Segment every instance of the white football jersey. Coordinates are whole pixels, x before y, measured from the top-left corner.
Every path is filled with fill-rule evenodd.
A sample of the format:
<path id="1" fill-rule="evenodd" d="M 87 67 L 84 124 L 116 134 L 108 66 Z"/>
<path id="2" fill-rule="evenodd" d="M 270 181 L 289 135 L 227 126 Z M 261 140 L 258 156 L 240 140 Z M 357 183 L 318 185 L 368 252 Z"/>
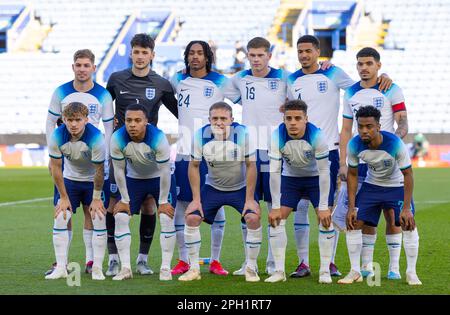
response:
<path id="1" fill-rule="evenodd" d="M 240 99 L 242 106 L 242 122 L 248 129 L 250 137 L 250 141 L 255 141 L 257 149 L 264 150 L 268 150 L 271 134 L 283 120 L 283 115 L 279 110 L 281 105 L 286 101 L 287 95 L 287 78 L 289 73 L 281 69 L 270 68 L 270 72 L 263 78 L 253 76 L 251 69 L 239 72 L 233 76 L 231 80 L 235 89 L 239 91 Z"/>
<path id="2" fill-rule="evenodd" d="M 230 127 L 230 134 L 226 140 L 216 140 L 212 132 L 210 123 L 197 131 L 193 143 L 192 158 L 199 161 L 203 158 L 206 160 L 208 167 L 208 172 L 205 183 L 213 187 L 218 190 L 225 191 L 233 191 L 238 190 L 246 186 L 246 168 L 245 159 L 255 154 L 255 151 L 250 149 L 248 134 L 246 127 L 237 123 L 233 123 Z"/>
<path id="3" fill-rule="evenodd" d="M 279 160 L 283 159 L 283 168 L 282 175 L 292 177 L 307 177 L 318 176 L 319 174 L 316 160 L 328 158 L 329 152 L 327 143 L 322 134 L 321 130 L 313 124 L 308 122 L 306 128 L 304 136 L 300 139 L 294 139 L 289 136 L 285 124 L 283 123 L 279 125 L 278 129 L 273 132 L 269 154 L 270 159 Z"/>
<path id="4" fill-rule="evenodd" d="M 377 84 L 370 88 L 365 88 L 361 87 L 360 80 L 345 91 L 344 100 L 343 117 L 349 119 L 354 119 L 357 111 L 364 106 L 375 106 L 381 113 L 380 123 L 381 125 L 381 129 L 389 132 L 394 133 L 394 113 L 400 111 L 406 110 L 404 97 L 401 88 L 394 84 L 393 83 L 388 91 L 384 92 L 379 91 L 379 85 Z M 355 122 L 352 133 L 357 134 L 357 126 Z"/>
<path id="5" fill-rule="evenodd" d="M 312 123 L 321 129 L 328 143 L 329 150 L 334 150 L 339 148 L 339 138 L 338 121 L 340 102 L 340 89 L 345 89 L 353 85 L 355 81 L 350 78 L 341 68 L 334 66 L 326 70 L 319 69 L 314 73 L 305 75 L 301 69 L 295 72 L 288 77 L 288 90 L 287 94 L 289 99 L 302 99 L 308 106 L 307 114 L 308 116 L 308 121 Z"/>
<path id="6" fill-rule="evenodd" d="M 172 85 L 177 94 L 178 106 L 179 138 L 177 144 L 177 154 L 190 155 L 192 146 L 191 142 L 195 131 L 198 130 L 208 123 L 209 109 L 215 102 L 224 101 L 225 95 L 232 101 L 238 101 L 238 95 L 232 91 L 231 83 L 229 79 L 223 75 L 212 71 L 202 78 L 194 78 L 186 73 L 179 72 L 174 75 L 171 80 Z"/>
<path id="7" fill-rule="evenodd" d="M 383 139 L 382 144 L 375 150 L 370 149 L 367 144 L 364 144 L 359 135 L 352 138 L 348 145 L 348 163 L 349 167 L 357 168 L 360 159 L 368 165 L 368 171 L 364 182 L 384 187 L 399 187 L 404 186 L 404 177 L 401 170 L 411 167 L 411 162 L 407 148 L 401 139 L 394 134 L 386 131 L 381 131 Z"/>
<path id="8" fill-rule="evenodd" d="M 144 140 L 141 142 L 135 142 L 131 140 L 125 126 L 122 127 L 112 134 L 110 150 L 111 150 L 111 158 L 115 160 L 122 160 L 126 159 L 127 177 L 138 179 L 147 179 L 160 177 L 160 171 L 157 163 L 165 163 L 170 161 L 170 147 L 164 133 L 156 127 L 148 123 Z"/>
<path id="9" fill-rule="evenodd" d="M 94 83 L 94 87 L 90 90 L 86 92 L 79 92 L 74 89 L 72 80 L 60 86 L 54 91 L 49 107 L 48 112 L 53 115 L 59 117 L 61 116 L 62 112 L 67 105 L 72 102 L 80 102 L 87 106 L 89 111 L 88 117 L 91 124 L 98 128 L 100 120 L 107 122 L 114 119 L 114 114 L 112 98 L 109 92 L 103 87 L 95 82 Z"/>
<path id="10" fill-rule="evenodd" d="M 55 129 L 50 139 L 48 149 L 50 158 L 60 159 L 64 157 L 64 164 L 63 177 L 75 181 L 90 182 L 94 181 L 95 172 L 95 168 L 93 164 L 104 163 L 105 159 L 105 154 L 104 137 L 99 129 L 88 123 L 82 136 L 78 141 L 71 141 L 71 135 L 64 124 Z"/>

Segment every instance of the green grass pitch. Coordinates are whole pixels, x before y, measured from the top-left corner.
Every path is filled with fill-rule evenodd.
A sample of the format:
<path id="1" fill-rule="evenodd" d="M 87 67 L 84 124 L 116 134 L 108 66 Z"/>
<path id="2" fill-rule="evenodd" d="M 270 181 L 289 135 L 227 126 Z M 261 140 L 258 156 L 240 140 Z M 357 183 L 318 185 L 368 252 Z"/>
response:
<path id="1" fill-rule="evenodd" d="M 21 169 L 0 169 L 0 294 L 175 294 L 179 295 L 202 294 L 220 295 L 225 294 L 252 294 L 263 295 L 286 294 L 290 295 L 303 294 L 400 294 L 408 295 L 425 294 L 450 294 L 450 235 L 448 225 L 450 221 L 450 192 L 449 187 L 450 169 L 414 169 L 415 183 L 414 196 L 417 210 L 416 217 L 420 238 L 419 258 L 417 268 L 418 274 L 423 283 L 422 287 L 409 287 L 405 281 L 406 262 L 403 249 L 400 263 L 403 280 L 391 281 L 386 279 L 388 264 L 388 253 L 384 236 L 384 219 L 380 219 L 380 224 L 374 258 L 381 266 L 381 286 L 369 286 L 366 282 L 345 286 L 336 284 L 336 277 L 332 285 L 318 285 L 319 255 L 317 241 L 317 226 L 311 223 L 310 261 L 313 275 L 305 279 L 289 279 L 284 283 L 246 283 L 243 277 L 230 276 L 220 277 L 209 274 L 206 266 L 202 267 L 202 280 L 188 283 L 181 283 L 175 278 L 169 282 L 160 282 L 157 274 L 150 276 L 135 275 L 131 281 L 114 282 L 109 278 L 99 282 L 92 281 L 89 276 L 83 273 L 80 287 L 69 287 L 65 280 L 47 281 L 43 274 L 54 260 L 52 241 L 53 208 L 50 199 L 29 203 L 5 204 L 23 200 L 50 197 L 53 192 L 52 182 L 47 170 L 43 168 L 23 168 Z M 239 216 L 232 208 L 226 208 L 227 221 L 221 259 L 225 268 L 231 272 L 239 268 L 244 258 L 244 254 L 240 229 Z M 70 251 L 70 260 L 84 265 L 84 244 L 82 238 L 83 213 L 79 211 L 74 217 L 74 236 Z M 292 219 L 292 214 L 287 224 L 288 238 L 288 246 L 286 256 L 286 272 L 292 272 L 297 264 Z M 349 270 L 349 261 L 344 236 L 341 232 L 336 261 L 339 268 L 344 274 Z M 150 266 L 156 271 L 160 269 L 159 226 L 151 248 L 149 259 Z M 133 268 L 138 249 L 138 216 L 131 219 L 132 233 L 132 262 Z M 209 235 L 209 227 L 203 223 L 201 257 L 208 257 L 210 252 Z M 267 231 L 265 231 L 260 257 L 258 262 L 260 270 L 264 270 L 267 251 Z M 314 213 L 310 208 L 310 222 L 316 222 Z M 266 210 L 263 209 L 263 225 L 267 224 Z M 178 254 L 175 250 L 173 265 Z M 265 279 L 267 275 L 261 273 L 261 278 Z"/>

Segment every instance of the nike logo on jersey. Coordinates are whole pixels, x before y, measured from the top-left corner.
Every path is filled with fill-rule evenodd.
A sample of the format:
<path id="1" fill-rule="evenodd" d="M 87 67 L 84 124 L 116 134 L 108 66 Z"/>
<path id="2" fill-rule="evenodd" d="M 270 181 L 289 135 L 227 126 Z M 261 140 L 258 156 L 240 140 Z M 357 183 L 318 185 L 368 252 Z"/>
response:
<path id="1" fill-rule="evenodd" d="M 246 85 L 249 85 L 255 83 L 253 82 L 247 82 L 246 80 Z"/>
<path id="2" fill-rule="evenodd" d="M 181 89 L 181 92 L 188 91 L 190 89 Z"/>
<path id="3" fill-rule="evenodd" d="M 327 239 L 331 239 L 334 238 L 334 234 L 333 236 L 327 237 Z"/>
<path id="4" fill-rule="evenodd" d="M 97 235 L 98 236 L 103 236 L 107 234 L 105 233 Z"/>
<path id="5" fill-rule="evenodd" d="M 176 235 L 168 235 L 170 236 L 165 235 L 166 240 L 167 238 L 171 238 L 172 237 Z"/>
<path id="6" fill-rule="evenodd" d="M 297 92 L 301 90 L 302 90 L 302 88 L 298 88 L 294 90 L 296 91 L 294 92 Z"/>
<path id="7" fill-rule="evenodd" d="M 122 94 L 120 95 L 128 93 L 131 91 L 124 91 L 120 90 L 120 94 Z"/>

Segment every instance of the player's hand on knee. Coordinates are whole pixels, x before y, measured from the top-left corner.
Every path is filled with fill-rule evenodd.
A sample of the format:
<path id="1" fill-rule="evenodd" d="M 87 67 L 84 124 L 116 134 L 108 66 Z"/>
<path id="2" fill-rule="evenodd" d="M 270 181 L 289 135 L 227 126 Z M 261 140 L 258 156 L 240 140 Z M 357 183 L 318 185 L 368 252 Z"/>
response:
<path id="1" fill-rule="evenodd" d="M 348 169 L 347 165 L 344 165 L 340 166 L 338 175 L 341 181 L 347 181 L 347 173 Z"/>
<path id="2" fill-rule="evenodd" d="M 355 208 L 351 209 L 349 209 L 347 213 L 346 220 L 347 229 L 350 230 L 354 230 L 356 225 L 357 217 L 357 212 Z"/>
<path id="3" fill-rule="evenodd" d="M 113 212 L 113 215 L 115 215 L 120 212 L 125 212 L 130 216 L 131 216 L 130 207 L 129 203 L 124 202 L 121 200 L 115 204 Z"/>
<path id="4" fill-rule="evenodd" d="M 410 209 L 403 209 L 400 214 L 400 223 L 403 229 L 404 230 L 413 231 L 415 228 L 415 222 L 414 217 Z"/>
<path id="5" fill-rule="evenodd" d="M 169 203 L 163 203 L 165 204 L 160 204 L 158 208 L 158 215 L 162 214 L 166 214 L 168 216 L 172 219 L 174 216 L 175 211 L 171 204 Z"/>
<path id="6" fill-rule="evenodd" d="M 72 206 L 71 208 L 70 200 L 67 198 L 63 198 L 59 199 L 57 204 L 55 207 L 55 213 L 54 218 L 57 218 L 62 211 L 64 220 L 66 219 L 67 215 L 66 216 L 66 211 L 72 211 Z"/>
<path id="7" fill-rule="evenodd" d="M 103 220 L 104 219 L 106 214 L 106 210 L 102 201 L 102 200 L 97 199 L 93 199 L 90 205 L 89 209 L 91 216 L 92 219 L 96 219 L 96 214 L 100 220 Z"/>
<path id="8" fill-rule="evenodd" d="M 328 210 L 320 210 L 318 211 L 318 215 L 319 223 L 322 224 L 323 227 L 327 229 L 330 227 L 331 223 L 331 212 L 328 208 Z"/>
<path id="9" fill-rule="evenodd" d="M 282 218 L 281 215 L 281 209 L 277 208 L 279 209 L 273 209 L 269 212 L 268 216 L 268 220 L 270 225 L 275 228 L 276 227 L 279 225 Z"/>
<path id="10" fill-rule="evenodd" d="M 204 212 L 203 214 L 202 206 L 201 202 L 197 200 L 193 200 L 188 206 L 186 209 L 185 213 L 185 217 L 198 210 L 200 212 L 202 219 L 204 216 Z"/>

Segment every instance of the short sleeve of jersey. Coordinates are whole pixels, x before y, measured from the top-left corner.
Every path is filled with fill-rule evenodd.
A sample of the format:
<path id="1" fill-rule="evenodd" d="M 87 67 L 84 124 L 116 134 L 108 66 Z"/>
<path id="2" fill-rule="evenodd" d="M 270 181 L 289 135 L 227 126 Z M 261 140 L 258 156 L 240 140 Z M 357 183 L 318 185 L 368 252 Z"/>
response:
<path id="1" fill-rule="evenodd" d="M 404 105 L 405 99 L 402 90 L 398 85 L 393 84 L 391 88 L 386 92 L 385 96 L 389 99 L 390 99 L 392 108 L 393 108 L 393 112 L 402 111 L 400 110 L 405 110 L 405 103 Z"/>
<path id="2" fill-rule="evenodd" d="M 192 143 L 192 157 L 193 159 L 198 161 L 202 160 L 203 154 L 203 149 L 202 151 L 203 143 L 203 128 L 202 128 L 198 130 L 197 131 L 194 135 L 194 137 Z"/>
<path id="3" fill-rule="evenodd" d="M 154 128 L 154 131 L 152 137 L 151 147 L 155 152 L 155 159 L 157 163 L 165 163 L 169 161 L 170 159 L 170 147 L 167 139 L 165 135 L 161 130 Z"/>
<path id="4" fill-rule="evenodd" d="M 269 158 L 275 160 L 280 160 L 282 159 L 282 155 L 280 150 L 281 146 L 281 142 L 282 140 L 280 134 L 280 128 L 278 128 L 272 132 L 271 141 L 269 149 Z"/>
<path id="5" fill-rule="evenodd" d="M 176 72 L 170 79 L 170 83 L 174 91 L 174 93 L 176 93 L 178 84 L 179 84 L 179 78 L 181 74 L 180 72 Z"/>
<path id="6" fill-rule="evenodd" d="M 313 143 L 313 147 L 315 151 L 315 156 L 317 160 L 328 158 L 329 154 L 329 152 L 328 145 L 324 137 L 322 131 L 321 133 L 320 129 L 315 132 Z"/>
<path id="7" fill-rule="evenodd" d="M 233 80 L 226 77 L 223 77 L 220 87 L 225 98 L 227 98 L 234 103 L 239 103 L 241 99 L 240 91 L 234 83 Z"/>
<path id="8" fill-rule="evenodd" d="M 104 93 L 102 101 L 102 107 L 103 105 L 102 112 L 102 118 L 103 122 L 107 122 L 112 120 L 114 119 L 114 115 L 113 102 L 111 94 L 106 90 Z"/>
<path id="9" fill-rule="evenodd" d="M 256 150 L 253 144 L 253 141 L 250 141 L 250 137 L 249 132 L 246 126 L 242 125 L 237 125 L 235 128 L 234 132 L 236 132 L 238 136 L 238 143 L 244 150 L 244 156 L 245 158 L 249 158 L 251 156 L 255 155 L 256 151 Z"/>
<path id="10" fill-rule="evenodd" d="M 292 92 L 293 84 L 295 79 L 294 78 L 294 74 L 290 74 L 287 78 L 287 98 L 290 100 L 296 99 L 295 98 Z"/>
<path id="11" fill-rule="evenodd" d="M 105 147 L 104 138 L 102 134 L 98 129 L 96 133 L 95 133 L 90 141 L 89 145 L 92 151 L 92 157 L 91 162 L 96 163 L 103 163 L 105 160 Z"/>
<path id="12" fill-rule="evenodd" d="M 343 117 L 349 119 L 353 119 L 353 113 L 349 103 L 349 99 L 350 95 L 348 91 L 346 91 L 343 98 L 343 114 L 342 112 Z"/>
<path id="13" fill-rule="evenodd" d="M 59 88 L 53 92 L 49 106 L 48 111 L 50 113 L 55 116 L 60 117 L 61 115 L 62 108 L 61 103 L 61 98 L 59 90 Z"/>
<path id="14" fill-rule="evenodd" d="M 357 145 L 358 141 L 356 136 L 349 141 L 347 149 L 347 158 L 348 166 L 355 168 L 358 167 L 359 161 L 359 159 L 357 149 Z"/>
<path id="15" fill-rule="evenodd" d="M 53 132 L 51 136 L 50 141 L 48 145 L 48 152 L 50 157 L 52 158 L 59 159 L 63 156 L 61 151 L 59 147 L 61 140 L 61 129 L 57 128 Z"/>
<path id="16" fill-rule="evenodd" d="M 411 166 L 411 162 L 410 158 L 409 153 L 406 146 L 401 139 L 398 139 L 397 143 L 398 149 L 397 147 L 397 152 L 395 158 L 397 162 L 400 169 L 400 170 L 404 170 L 410 168 Z"/>
<path id="17" fill-rule="evenodd" d="M 330 78 L 340 89 L 344 89 L 344 90 L 352 86 L 355 82 L 351 77 L 340 68 L 336 66 L 333 66 L 333 67 L 329 69 L 330 74 Z"/>
<path id="18" fill-rule="evenodd" d="M 124 146 L 124 140 L 122 136 L 122 129 L 120 129 L 113 133 L 113 134 L 111 138 L 110 149 L 110 155 L 112 159 L 117 160 L 123 160 L 126 158 L 125 157 L 122 150 L 123 150 Z"/>

